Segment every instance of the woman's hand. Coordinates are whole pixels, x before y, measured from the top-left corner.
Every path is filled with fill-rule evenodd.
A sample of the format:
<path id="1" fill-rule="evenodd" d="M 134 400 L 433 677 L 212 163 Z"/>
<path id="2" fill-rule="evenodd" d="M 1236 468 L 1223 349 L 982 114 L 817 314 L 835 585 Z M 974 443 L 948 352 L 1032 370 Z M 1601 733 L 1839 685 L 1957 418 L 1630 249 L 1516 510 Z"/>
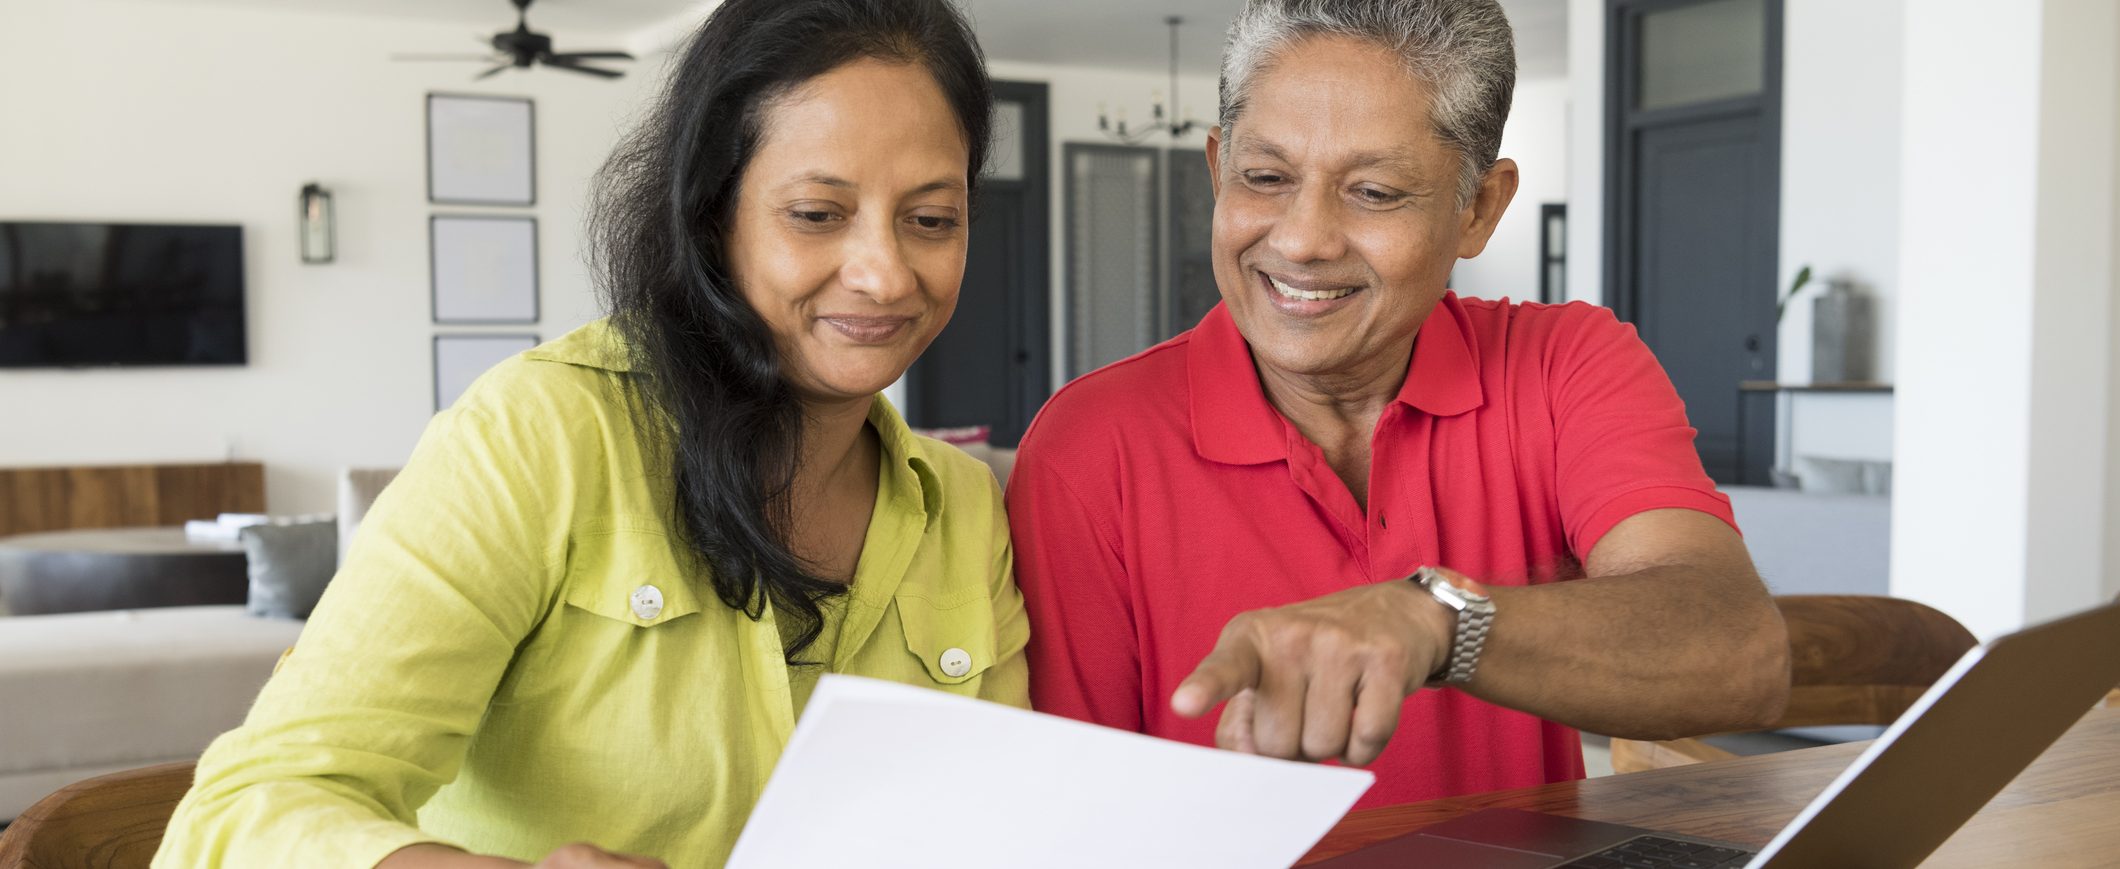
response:
<path id="1" fill-rule="evenodd" d="M 612 853 L 585 843 L 575 843 L 563 847 L 553 852 L 535 865 L 534 869 L 668 869 L 664 862 L 652 858 Z"/>
<path id="2" fill-rule="evenodd" d="M 419 844 L 400 849 L 379 863 L 377 869 L 499 869 L 531 865 L 509 859 L 474 855 L 449 847 L 436 844 Z M 534 869 L 668 869 L 662 861 L 651 858 L 613 853 L 585 843 L 574 843 L 557 849 L 536 864 Z"/>

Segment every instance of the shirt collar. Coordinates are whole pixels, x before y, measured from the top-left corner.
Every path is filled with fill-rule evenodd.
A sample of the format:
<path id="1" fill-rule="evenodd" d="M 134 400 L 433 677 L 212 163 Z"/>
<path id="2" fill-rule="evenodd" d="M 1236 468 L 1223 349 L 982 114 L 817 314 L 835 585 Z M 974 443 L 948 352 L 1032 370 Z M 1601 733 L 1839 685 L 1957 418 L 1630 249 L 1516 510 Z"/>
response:
<path id="1" fill-rule="evenodd" d="M 917 437 L 888 400 L 880 394 L 873 398 L 867 420 L 878 433 L 886 469 L 885 484 L 890 490 L 887 496 L 903 500 L 903 508 L 923 513 L 930 526 L 943 510 L 943 486 L 934 469 L 934 462 L 921 438 Z"/>
<path id="2" fill-rule="evenodd" d="M 889 490 L 881 495 L 901 500 L 903 508 L 923 513 L 930 523 L 941 513 L 943 488 L 927 450 L 888 400 L 879 395 L 874 397 L 867 419 L 879 434 L 884 460 L 889 465 L 884 481 Z M 598 319 L 582 326 L 557 339 L 526 352 L 527 358 L 585 366 L 622 373 L 632 371 L 629 351 L 620 332 L 606 319 Z"/>
<path id="3" fill-rule="evenodd" d="M 1191 334 L 1187 359 L 1191 420 L 1196 451 L 1205 459 L 1228 464 L 1259 464 L 1288 458 L 1288 445 L 1283 420 L 1265 396 L 1248 346 L 1223 303 L 1216 305 Z M 1469 322 L 1455 294 L 1447 292 L 1422 324 L 1397 401 L 1434 416 L 1454 416 L 1478 408 L 1484 400 Z"/>
<path id="4" fill-rule="evenodd" d="M 526 358 L 584 366 L 617 372 L 628 372 L 632 370 L 626 344 L 616 327 L 607 319 L 597 319 L 577 328 L 559 338 L 536 347 L 524 354 Z"/>

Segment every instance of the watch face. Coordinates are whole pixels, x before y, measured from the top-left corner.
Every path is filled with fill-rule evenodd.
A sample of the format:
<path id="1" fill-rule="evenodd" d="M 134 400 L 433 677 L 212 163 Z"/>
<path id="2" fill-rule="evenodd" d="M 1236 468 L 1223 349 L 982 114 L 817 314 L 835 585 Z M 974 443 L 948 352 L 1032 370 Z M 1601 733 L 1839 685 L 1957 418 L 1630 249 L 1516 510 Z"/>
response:
<path id="1" fill-rule="evenodd" d="M 1428 568 L 1422 568 L 1418 573 L 1419 583 L 1437 597 L 1443 600 L 1454 608 L 1463 609 L 1467 604 L 1489 600 L 1487 596 L 1458 586 L 1438 571 Z"/>

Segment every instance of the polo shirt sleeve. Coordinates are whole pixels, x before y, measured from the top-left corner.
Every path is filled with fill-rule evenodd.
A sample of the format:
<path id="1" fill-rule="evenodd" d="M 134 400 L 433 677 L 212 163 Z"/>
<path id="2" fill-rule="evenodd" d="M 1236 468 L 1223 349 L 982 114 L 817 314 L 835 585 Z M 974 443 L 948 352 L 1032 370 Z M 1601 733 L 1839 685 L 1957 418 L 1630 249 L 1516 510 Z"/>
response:
<path id="1" fill-rule="evenodd" d="M 1024 595 L 1032 629 L 1028 653 L 1032 707 L 1040 711 L 1136 732 L 1143 729 L 1139 651 L 1135 640 L 1129 582 L 1110 514 L 1076 489 L 1077 480 L 1088 486 L 1117 478 L 1112 471 L 1083 467 L 1039 444 L 1040 427 L 1034 426 L 1022 446 L 1008 484 L 1008 508 L 1015 550 L 1016 579 Z M 1050 406 L 1041 415 L 1041 422 L 1055 411 Z"/>
<path id="2" fill-rule="evenodd" d="M 1619 322 L 1608 309 L 1579 304 L 1553 309 L 1567 316 L 1557 327 L 1547 375 L 1554 426 L 1556 488 L 1563 525 L 1573 555 L 1585 560 L 1600 539 L 1617 524 L 1632 516 L 1651 510 L 1677 508 L 1705 512 L 1736 528 L 1728 500 L 1706 475 L 1694 444 L 1696 433 L 1686 418 L 1684 406 L 1668 376 L 1631 325 Z"/>
<path id="3" fill-rule="evenodd" d="M 403 471 L 382 494 L 299 639 L 260 694 L 242 726 L 216 739 L 199 760 L 194 784 L 173 813 L 153 866 L 371 866 L 405 845 L 441 840 L 417 828 L 416 811 L 444 784 L 453 779 L 499 679 L 545 605 L 565 556 L 564 536 L 547 533 L 562 524 L 548 519 L 545 486 L 562 486 L 566 463 L 550 448 L 549 425 L 519 415 L 497 418 L 467 404 L 471 395 L 435 418 Z"/>

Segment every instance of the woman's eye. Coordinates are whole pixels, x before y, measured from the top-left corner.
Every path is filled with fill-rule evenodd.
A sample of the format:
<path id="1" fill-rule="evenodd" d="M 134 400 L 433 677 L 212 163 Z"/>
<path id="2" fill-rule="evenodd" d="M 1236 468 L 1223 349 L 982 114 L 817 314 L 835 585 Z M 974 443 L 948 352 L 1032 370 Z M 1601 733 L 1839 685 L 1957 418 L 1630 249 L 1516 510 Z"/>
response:
<path id="1" fill-rule="evenodd" d="M 929 215 L 916 215 L 911 220 L 923 230 L 939 232 L 955 229 L 960 223 L 955 218 Z"/>
<path id="2" fill-rule="evenodd" d="M 789 212 L 792 217 L 801 222 L 816 224 L 823 224 L 831 222 L 836 216 L 830 212 L 825 211 L 799 210 Z"/>

